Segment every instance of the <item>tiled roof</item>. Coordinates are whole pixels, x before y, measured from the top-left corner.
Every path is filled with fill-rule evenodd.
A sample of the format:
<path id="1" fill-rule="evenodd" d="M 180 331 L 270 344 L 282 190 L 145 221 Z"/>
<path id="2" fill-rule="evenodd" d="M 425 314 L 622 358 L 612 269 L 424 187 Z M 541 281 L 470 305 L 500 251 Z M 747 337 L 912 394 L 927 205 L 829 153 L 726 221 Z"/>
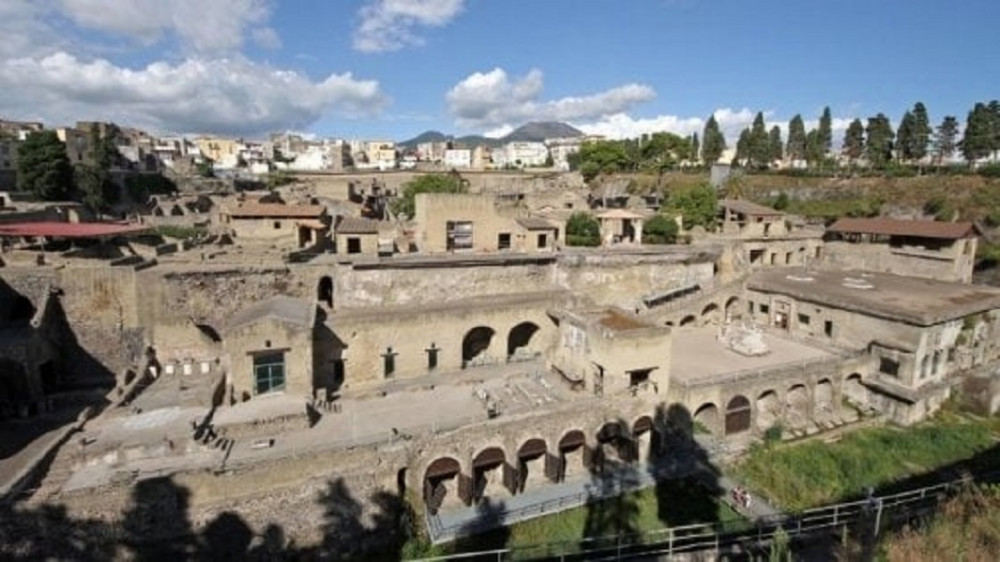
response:
<path id="1" fill-rule="evenodd" d="M 893 236 L 906 236 L 943 239 L 957 239 L 978 235 L 976 227 L 970 222 L 945 222 L 925 220 L 902 220 L 886 218 L 841 218 L 828 228 L 828 232 L 843 233 L 857 233 Z"/>
<path id="2" fill-rule="evenodd" d="M 322 216 L 327 209 L 321 205 L 287 205 L 275 203 L 264 203 L 249 202 L 230 208 L 229 214 L 235 218 L 269 218 L 273 217 L 288 218 L 314 218 Z"/>
<path id="3" fill-rule="evenodd" d="M 343 217 L 337 225 L 335 229 L 337 233 L 346 234 L 378 234 L 378 221 L 366 218 L 352 217 L 347 217 Z"/>

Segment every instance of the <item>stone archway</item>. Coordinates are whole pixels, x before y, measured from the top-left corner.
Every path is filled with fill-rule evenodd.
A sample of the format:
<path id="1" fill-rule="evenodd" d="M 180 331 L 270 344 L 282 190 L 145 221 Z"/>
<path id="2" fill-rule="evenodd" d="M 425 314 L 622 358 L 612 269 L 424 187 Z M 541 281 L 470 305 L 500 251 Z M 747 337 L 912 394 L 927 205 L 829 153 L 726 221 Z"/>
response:
<path id="1" fill-rule="evenodd" d="M 749 430 L 751 423 L 751 405 L 749 399 L 741 395 L 736 395 L 727 403 L 725 419 L 725 434 L 730 435 L 740 433 Z"/>
<path id="2" fill-rule="evenodd" d="M 701 323 L 704 325 L 718 323 L 720 311 L 719 307 L 715 302 L 709 303 L 701 310 Z"/>
<path id="3" fill-rule="evenodd" d="M 804 427 L 810 422 L 809 411 L 809 404 L 810 400 L 807 388 L 802 384 L 796 384 L 789 389 L 786 396 L 786 423 L 791 428 L 800 428 Z"/>
<path id="4" fill-rule="evenodd" d="M 831 417 L 836 411 L 833 385 L 830 379 L 823 378 L 817 383 L 814 391 L 815 401 L 815 415 L 817 418 L 821 417 L 826 418 Z"/>
<path id="5" fill-rule="evenodd" d="M 331 309 L 333 308 L 333 302 L 334 290 L 332 278 L 329 276 L 322 276 L 318 284 L 317 291 L 317 300 Z"/>
<path id="6" fill-rule="evenodd" d="M 507 345 L 507 355 L 509 359 L 526 358 L 530 358 L 534 356 L 538 350 L 531 345 L 534 337 L 539 330 L 539 326 L 533 322 L 527 321 L 520 323 L 512 328 L 508 334 Z"/>
<path id="7" fill-rule="evenodd" d="M 489 447 L 476 455 L 472 462 L 472 474 L 473 500 L 478 501 L 484 498 L 501 498 L 509 496 L 516 486 L 513 476 L 512 468 L 507 464 L 504 451 L 498 447 Z"/>
<path id="8" fill-rule="evenodd" d="M 462 360 L 463 367 L 473 365 L 489 363 L 490 359 L 489 354 L 490 345 L 495 334 L 495 330 L 489 327 L 483 326 L 478 326 L 468 331 L 463 339 L 462 350 Z"/>
<path id="9" fill-rule="evenodd" d="M 517 450 L 517 473 L 518 477 L 516 491 L 520 492 L 524 491 L 526 487 L 546 484 L 548 458 L 546 442 L 540 438 L 532 438 L 523 443 Z"/>
<path id="10" fill-rule="evenodd" d="M 737 296 L 731 296 L 725 303 L 724 310 L 725 316 L 725 320 L 729 321 L 738 319 L 742 317 L 742 311 L 740 308 L 740 298 Z"/>
<path id="11" fill-rule="evenodd" d="M 845 378 L 843 391 L 848 400 L 860 406 L 867 406 L 868 399 L 868 391 L 862 383 L 862 376 L 858 373 L 852 373 Z"/>
<path id="12" fill-rule="evenodd" d="M 431 514 L 435 514 L 443 507 L 456 507 L 463 504 L 467 504 L 471 498 L 471 484 L 461 472 L 461 465 L 456 459 L 449 457 L 441 457 L 429 464 L 425 472 L 424 483 L 424 500 L 428 510 Z"/>
<path id="13" fill-rule="evenodd" d="M 639 418 L 632 424 L 633 456 L 633 460 L 646 460 L 653 463 L 660 454 L 660 433 L 655 427 L 651 417 L 647 415 Z"/>
<path id="14" fill-rule="evenodd" d="M 597 453 L 595 460 L 601 465 L 597 467 L 602 471 L 606 462 L 617 463 L 629 463 L 632 459 L 632 443 L 626 427 L 620 422 L 609 422 L 604 424 L 596 434 Z"/>
<path id="15" fill-rule="evenodd" d="M 560 440 L 558 445 L 559 463 L 558 480 L 562 481 L 571 478 L 586 476 L 588 471 L 586 452 L 586 440 L 584 432 L 580 430 L 570 430 Z"/>
<path id="16" fill-rule="evenodd" d="M 719 408 L 713 403 L 704 403 L 696 409 L 692 418 L 695 425 L 695 430 L 698 431 L 699 426 L 711 434 L 718 434 L 720 428 L 719 417 Z"/>
<path id="17" fill-rule="evenodd" d="M 756 404 L 756 428 L 761 431 L 765 431 L 773 426 L 781 420 L 781 403 L 775 390 L 766 390 L 757 397 Z"/>

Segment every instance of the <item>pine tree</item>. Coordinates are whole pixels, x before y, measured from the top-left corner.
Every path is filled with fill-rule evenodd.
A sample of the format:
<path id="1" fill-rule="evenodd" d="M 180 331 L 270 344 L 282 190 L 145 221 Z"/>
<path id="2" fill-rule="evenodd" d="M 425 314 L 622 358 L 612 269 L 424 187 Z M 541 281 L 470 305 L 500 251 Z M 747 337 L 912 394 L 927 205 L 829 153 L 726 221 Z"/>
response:
<path id="1" fill-rule="evenodd" d="M 992 119 L 988 107 L 982 103 L 977 103 L 967 116 L 966 125 L 963 138 L 960 143 L 963 156 L 968 162 L 972 163 L 989 155 L 991 151 L 992 137 Z"/>
<path id="2" fill-rule="evenodd" d="M 939 166 L 944 161 L 951 158 L 954 154 L 956 149 L 958 133 L 958 124 L 957 119 L 953 116 L 946 116 L 938 127 L 936 132 L 934 141 L 935 159 Z"/>
<path id="3" fill-rule="evenodd" d="M 922 102 L 917 102 L 914 106 L 912 112 L 914 119 L 911 144 L 909 151 L 913 160 L 918 161 L 924 159 L 927 155 L 932 133 L 931 127 L 927 110 Z"/>
<path id="4" fill-rule="evenodd" d="M 793 161 L 806 159 L 806 131 L 802 116 L 797 114 L 789 121 L 788 138 L 786 153 L 789 159 Z"/>
<path id="5" fill-rule="evenodd" d="M 734 159 L 734 162 L 741 165 L 749 161 L 752 143 L 752 136 L 750 128 L 744 128 L 741 132 L 736 145 L 736 151 Z"/>
<path id="6" fill-rule="evenodd" d="M 770 140 L 770 146 L 769 159 L 771 162 L 783 160 L 783 143 L 781 135 L 781 129 L 776 125 L 771 128 L 769 136 Z"/>
<path id="7" fill-rule="evenodd" d="M 843 153 L 852 163 L 862 156 L 864 152 L 864 128 L 861 120 L 856 118 L 849 125 L 845 133 L 843 144 Z"/>
<path id="8" fill-rule="evenodd" d="M 691 148 L 692 159 L 695 164 L 699 164 L 700 150 L 700 145 L 698 133 L 694 132 L 691 136 L 690 144 Z"/>
<path id="9" fill-rule="evenodd" d="M 900 161 L 908 161 L 912 159 L 911 148 L 913 143 L 914 127 L 914 117 L 912 113 L 907 110 L 903 116 L 896 134 L 897 159 Z"/>
<path id="10" fill-rule="evenodd" d="M 886 164 L 892 157 L 894 142 L 894 133 L 889 119 L 884 114 L 880 113 L 873 117 L 869 117 L 865 133 L 867 138 L 866 149 L 866 153 L 870 164 L 873 168 L 880 169 L 884 168 Z"/>
<path id="11" fill-rule="evenodd" d="M 710 166 L 716 163 L 726 148 L 725 138 L 720 130 L 714 115 L 711 115 L 706 123 L 702 137 L 702 145 L 701 149 L 702 159 L 706 165 Z"/>
<path id="12" fill-rule="evenodd" d="M 832 118 L 829 106 L 825 107 L 819 122 L 818 129 L 818 133 L 824 158 L 830 152 L 832 145 Z"/>
<path id="13" fill-rule="evenodd" d="M 762 112 L 758 112 L 755 117 L 751 127 L 748 151 L 748 155 L 752 166 L 762 169 L 768 167 L 770 158 L 771 150 L 770 139 L 767 131 Z"/>

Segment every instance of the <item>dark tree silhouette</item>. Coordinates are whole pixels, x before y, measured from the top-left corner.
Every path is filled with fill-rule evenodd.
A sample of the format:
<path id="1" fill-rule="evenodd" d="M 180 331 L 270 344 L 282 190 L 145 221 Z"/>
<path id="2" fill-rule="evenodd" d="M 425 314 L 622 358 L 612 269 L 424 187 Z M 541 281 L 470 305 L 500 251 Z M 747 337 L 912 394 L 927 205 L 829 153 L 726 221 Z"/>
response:
<path id="1" fill-rule="evenodd" d="M 199 559 L 208 562 L 214 561 L 245 560 L 248 556 L 249 548 L 254 535 L 252 529 L 235 513 L 227 511 L 221 513 L 210 522 L 201 533 Z"/>
<path id="2" fill-rule="evenodd" d="M 126 547 L 133 552 L 135 560 L 140 562 L 149 561 L 170 561 L 192 559 L 196 546 L 195 539 L 188 516 L 189 490 L 175 484 L 170 477 L 159 477 L 140 481 L 133 488 L 131 508 L 123 515 L 122 528 Z"/>
<path id="3" fill-rule="evenodd" d="M 656 459 L 649 459 L 648 467 L 656 479 L 656 494 L 659 519 L 668 527 L 698 523 L 713 523 L 719 520 L 717 499 L 724 493 L 719 484 L 719 471 L 710 461 L 708 453 L 694 438 L 692 415 L 683 405 L 675 404 L 665 407 L 661 404 L 657 408 L 653 422 L 663 443 L 656 450 L 663 451 Z"/>
<path id="4" fill-rule="evenodd" d="M 510 530 L 504 526 L 506 510 L 506 505 L 501 501 L 495 502 L 486 497 L 477 506 L 477 515 L 475 519 L 466 523 L 460 530 L 454 545 L 454 553 L 498 550 L 506 548 L 510 537 Z M 482 557 L 466 558 L 462 560 L 496 560 L 496 555 L 487 555 Z"/>

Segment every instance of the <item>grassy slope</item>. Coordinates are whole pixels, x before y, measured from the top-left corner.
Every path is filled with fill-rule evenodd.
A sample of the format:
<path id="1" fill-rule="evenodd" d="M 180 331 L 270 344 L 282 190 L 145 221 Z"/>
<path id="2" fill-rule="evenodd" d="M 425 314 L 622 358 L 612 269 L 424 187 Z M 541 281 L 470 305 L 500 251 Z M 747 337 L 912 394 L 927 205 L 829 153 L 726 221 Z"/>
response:
<path id="1" fill-rule="evenodd" d="M 756 448 L 736 469 L 738 474 L 755 488 L 784 508 L 797 510 L 833 502 L 839 499 L 861 494 L 866 487 L 877 487 L 973 456 L 996 444 L 1000 423 L 995 419 L 985 419 L 946 413 L 926 423 L 907 429 L 891 427 L 867 429 L 849 434 L 837 443 L 812 442 L 799 445 L 780 445 Z"/>

